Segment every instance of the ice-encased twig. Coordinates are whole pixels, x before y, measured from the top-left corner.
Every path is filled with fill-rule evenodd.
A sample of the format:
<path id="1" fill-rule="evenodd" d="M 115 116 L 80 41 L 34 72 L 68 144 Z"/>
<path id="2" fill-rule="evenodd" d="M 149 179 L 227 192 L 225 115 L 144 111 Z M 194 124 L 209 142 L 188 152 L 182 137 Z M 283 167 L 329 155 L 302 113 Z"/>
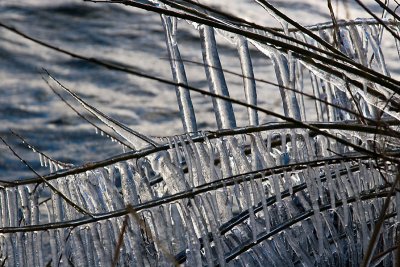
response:
<path id="1" fill-rule="evenodd" d="M 181 84 L 188 84 L 184 66 L 183 62 L 181 61 L 181 57 L 176 37 L 176 22 L 176 18 L 161 15 L 162 20 L 166 37 L 166 41 L 170 62 L 173 77 L 175 82 Z M 197 127 L 196 118 L 193 107 L 189 91 L 187 89 L 177 86 L 176 89 L 177 101 L 180 112 L 183 125 L 185 132 L 197 132 Z"/>
<path id="2" fill-rule="evenodd" d="M 255 84 L 253 68 L 247 41 L 244 37 L 238 36 L 237 41 L 237 48 L 241 65 L 241 71 L 242 69 L 244 87 L 247 103 L 254 105 L 257 105 L 257 97 L 256 84 Z M 259 123 L 257 111 L 249 108 L 248 107 L 249 125 L 258 125 Z"/>
<path id="3" fill-rule="evenodd" d="M 199 31 L 202 49 L 203 60 L 205 65 L 204 66 L 210 90 L 213 93 L 225 96 L 229 96 L 229 92 L 226 83 L 219 57 L 218 55 L 217 46 L 214 34 L 214 30 L 212 27 L 204 25 L 199 26 Z M 218 99 L 213 98 L 213 102 L 214 110 L 217 122 L 218 129 L 230 129 L 236 127 L 236 123 L 235 116 L 233 110 L 232 104 L 226 100 Z"/>
<path id="4" fill-rule="evenodd" d="M 49 84 L 62 90 L 67 92 L 74 98 L 87 110 L 100 120 L 106 125 L 112 129 L 122 137 L 128 142 L 135 148 L 138 149 L 143 148 L 150 144 L 150 145 L 157 146 L 157 143 L 146 136 L 133 130 L 119 122 L 108 116 L 89 104 L 78 96 L 73 92 L 61 84 L 53 77 L 47 72 Z"/>

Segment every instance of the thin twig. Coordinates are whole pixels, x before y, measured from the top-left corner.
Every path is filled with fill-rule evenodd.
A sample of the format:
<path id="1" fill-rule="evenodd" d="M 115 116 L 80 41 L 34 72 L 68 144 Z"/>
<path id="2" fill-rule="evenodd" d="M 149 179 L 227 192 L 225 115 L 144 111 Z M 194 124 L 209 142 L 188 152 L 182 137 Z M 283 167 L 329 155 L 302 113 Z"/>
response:
<path id="1" fill-rule="evenodd" d="M 122 161 L 141 158 L 157 152 L 168 150 L 170 148 L 169 144 L 163 144 L 157 147 L 150 147 L 137 151 L 128 152 L 95 162 L 89 162 L 79 166 L 65 170 L 61 170 L 57 172 L 44 176 L 45 179 L 49 181 L 54 179 L 63 178 L 69 175 L 74 175 L 99 168 L 111 165 Z M 268 123 L 258 126 L 249 126 L 233 129 L 225 129 L 217 131 L 209 131 L 197 136 L 193 137 L 192 140 L 194 143 L 203 142 L 207 139 L 213 139 L 241 134 L 246 134 L 272 130 L 305 128 L 292 123 Z M 359 125 L 352 121 L 351 122 L 335 123 L 311 123 L 309 124 L 320 129 L 327 129 L 347 131 L 355 131 L 373 134 L 378 134 L 392 136 L 391 134 L 384 130 L 377 129 L 375 125 Z M 34 178 L 29 178 L 21 180 L 15 180 L 2 184 L 3 187 L 10 187 L 20 185 L 36 183 L 40 183 L 42 179 Z M 398 124 L 398 121 L 392 121 L 392 123 Z M 178 143 L 181 147 L 183 144 Z"/>

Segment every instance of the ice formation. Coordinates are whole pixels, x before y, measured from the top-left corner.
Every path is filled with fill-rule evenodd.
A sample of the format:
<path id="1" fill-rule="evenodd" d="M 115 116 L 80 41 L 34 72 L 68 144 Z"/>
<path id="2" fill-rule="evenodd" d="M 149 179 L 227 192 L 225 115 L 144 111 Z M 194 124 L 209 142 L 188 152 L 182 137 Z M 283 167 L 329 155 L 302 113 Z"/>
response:
<path id="1" fill-rule="evenodd" d="M 390 99 L 390 89 L 348 71 L 351 83 L 336 72 L 329 72 L 277 46 L 206 25 L 195 24 L 199 32 L 205 71 L 211 93 L 230 96 L 219 57 L 215 32 L 228 39 L 237 50 L 242 70 L 246 103 L 257 106 L 257 90 L 248 46 L 252 44 L 273 62 L 285 115 L 297 120 L 308 121 L 303 94 L 304 84 L 308 78 L 314 95 L 336 105 L 332 106 L 318 101 L 312 101 L 319 123 L 316 127 L 350 142 L 350 146 L 293 123 L 279 122 L 260 125 L 257 110 L 247 107 L 249 127 L 237 128 L 232 103 L 214 97 L 212 101 L 219 131 L 199 133 L 189 90 L 183 86 L 188 84 L 176 37 L 180 21 L 162 14 L 173 79 L 176 83 L 176 94 L 185 134 L 156 141 L 127 128 L 94 108 L 71 92 L 72 96 L 90 112 L 136 149 L 97 165 L 76 167 L 61 164 L 39 153 L 41 162 L 56 172 L 46 176 L 0 185 L 0 262 L 8 266 L 110 266 L 114 264 L 121 266 L 171 266 L 179 263 L 188 266 L 299 266 L 359 266 L 363 260 L 383 205 L 389 194 L 391 198 L 374 256 L 394 246 L 399 234 L 399 191 L 390 192 L 391 184 L 396 181 L 397 165 L 360 152 L 360 148 L 374 152 L 374 141 L 384 142 L 388 140 L 385 153 L 389 156 L 398 151 L 398 140 L 374 131 L 374 126 L 360 125 L 355 115 L 337 106 L 361 113 L 365 118 L 372 120 L 383 110 L 382 124 L 389 118 L 398 118 L 396 111 L 384 109 L 381 98 Z M 362 65 L 388 76 L 383 55 L 379 45 L 379 31 L 370 20 L 359 20 L 340 25 L 341 52 Z M 286 36 L 323 48 L 322 44 L 299 30 L 289 31 L 287 24 L 284 29 Z M 372 265 L 393 266 L 397 264 L 394 250 L 381 257 L 369 257 Z M 321 24 L 308 29 L 330 44 L 333 26 Z M 270 32 L 242 27 L 250 32 L 288 43 Z M 228 25 L 233 23 L 211 12 L 208 16 Z M 44 183 L 43 179 L 69 199 L 71 204 Z M 157 2 L 155 6 L 171 10 L 177 7 Z M 297 87 L 298 92 L 287 90 L 286 87 Z M 372 50 L 374 54 L 373 60 L 368 59 Z M 76 209 L 71 203 L 78 205 L 82 210 Z M 399 25 L 387 23 L 395 29 Z M 203 10 L 189 4 L 192 9 Z M 360 130 L 350 127 L 350 122 Z M 57 90 L 65 90 L 56 84 Z"/>

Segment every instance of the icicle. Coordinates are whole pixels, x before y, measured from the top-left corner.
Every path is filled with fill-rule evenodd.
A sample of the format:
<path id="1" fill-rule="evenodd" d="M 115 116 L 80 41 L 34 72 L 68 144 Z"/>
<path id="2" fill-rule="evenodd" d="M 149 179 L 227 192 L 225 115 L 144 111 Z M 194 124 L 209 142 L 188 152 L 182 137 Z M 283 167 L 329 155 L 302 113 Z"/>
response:
<path id="1" fill-rule="evenodd" d="M 33 192 L 34 186 L 27 186 L 26 191 L 30 196 L 28 206 L 29 211 L 30 209 L 30 224 L 34 225 L 38 225 L 40 221 L 39 195 L 40 195 L 42 190 L 40 186 L 36 188 L 36 192 Z M 43 232 L 32 232 L 30 238 L 33 256 L 33 260 L 27 262 L 31 262 L 37 266 L 43 266 L 43 250 L 44 252 L 43 243 Z"/>
<path id="2" fill-rule="evenodd" d="M 50 247 L 51 258 L 52 262 L 59 264 L 58 263 L 58 252 L 56 242 L 57 240 L 55 234 L 55 230 L 53 229 L 51 229 L 47 231 L 49 235 L 49 239 Z M 55 220 L 50 217 L 52 217 L 51 215 L 52 213 L 50 208 L 48 204 L 46 202 L 45 204 L 48 211 L 49 217 L 49 221 L 53 221 Z"/>
<path id="3" fill-rule="evenodd" d="M 209 165 L 208 163 L 209 169 L 209 173 L 210 181 L 214 181 L 218 180 L 222 178 L 221 176 L 216 169 L 215 164 L 215 153 L 214 148 L 210 140 L 206 137 L 205 138 L 205 143 L 207 147 L 208 151 L 209 159 Z"/>
<path id="4" fill-rule="evenodd" d="M 280 254 L 280 262 L 282 262 L 284 266 L 293 266 L 293 264 L 291 260 L 292 256 L 290 255 L 289 254 L 289 250 L 290 251 L 287 243 L 288 243 L 286 239 L 285 234 L 283 231 L 276 236 L 274 237 L 273 241 L 276 247 L 276 249 L 278 253 L 279 256 Z"/>
<path id="5" fill-rule="evenodd" d="M 290 174 L 286 171 L 284 171 L 283 174 L 285 182 L 286 188 L 289 191 L 290 195 L 293 195 L 293 189 L 292 178 Z"/>
<path id="6" fill-rule="evenodd" d="M 295 83 L 296 67 L 300 67 L 295 63 L 298 61 L 289 50 L 287 58 L 288 63 L 288 66 L 289 74 L 288 72 L 289 78 L 288 83 L 286 87 L 295 89 Z M 293 91 L 290 90 L 288 93 L 289 94 L 289 98 L 291 110 L 293 114 L 293 118 L 297 119 L 298 120 L 304 120 L 301 116 L 301 109 L 297 94 Z"/>
<path id="7" fill-rule="evenodd" d="M 257 182 L 263 182 L 258 180 L 262 177 L 260 173 L 257 174 L 250 174 L 249 178 L 251 191 L 251 198 L 253 205 L 259 206 L 261 202 L 262 197 L 265 196 L 262 194 L 264 193 L 259 191 L 259 187 L 257 186 Z"/>
<path id="8" fill-rule="evenodd" d="M 320 99 L 319 90 L 319 86 L 318 79 L 314 73 L 310 70 L 310 76 L 313 93 L 313 94 L 316 99 Z M 317 121 L 323 121 L 322 113 L 321 102 L 316 100 L 315 100 L 316 118 Z"/>
<path id="9" fill-rule="evenodd" d="M 158 261 L 158 265 L 163 266 L 167 266 L 169 262 L 168 258 L 172 256 L 173 251 L 172 242 L 174 241 L 172 234 L 173 234 L 172 227 L 171 216 L 169 212 L 169 205 L 161 206 L 153 211 L 155 212 L 147 211 L 142 213 L 144 220 L 144 224 L 151 226 L 146 229 L 151 231 L 146 231 L 146 235 L 152 236 L 154 242 L 159 255 Z"/>
<path id="10" fill-rule="evenodd" d="M 249 213 L 249 220 L 252 233 L 252 237 L 254 243 L 255 242 L 257 241 L 258 228 L 257 224 L 255 220 L 255 217 L 253 205 L 251 194 L 249 189 L 250 185 L 250 184 L 244 181 L 243 184 L 243 189 L 245 201 L 247 205 L 247 209 Z"/>
<path id="11" fill-rule="evenodd" d="M 312 170 L 309 166 L 306 173 L 308 174 L 306 180 L 307 187 L 310 197 L 312 205 L 312 208 L 314 212 L 314 217 L 315 219 L 313 221 L 315 225 L 315 228 L 318 240 L 318 251 L 319 255 L 315 257 L 319 263 L 320 257 L 321 255 L 322 257 L 324 252 L 323 241 L 325 237 L 323 231 L 322 220 L 318 201 L 322 195 L 319 191 L 318 182 L 319 177 L 316 176 L 314 170 Z"/>
<path id="12" fill-rule="evenodd" d="M 283 205 L 281 194 L 281 192 L 279 180 L 279 176 L 275 174 L 274 174 L 270 176 L 270 179 L 272 179 L 272 182 L 274 193 L 276 197 L 276 202 L 278 207 L 282 207 Z"/>
<path id="13" fill-rule="evenodd" d="M 178 168 L 171 160 L 168 154 L 164 152 L 160 152 L 156 157 L 152 159 L 152 166 L 155 171 L 161 174 L 163 178 L 170 193 L 173 194 L 180 192 L 186 191 L 188 188 L 182 169 Z"/>
<path id="14" fill-rule="evenodd" d="M 218 200 L 219 210 L 219 216 L 222 222 L 226 222 L 227 221 L 233 217 L 233 212 L 234 208 L 233 197 L 234 191 L 233 193 L 232 187 L 227 187 L 224 183 L 223 189 L 219 191 L 216 192 L 218 192 L 216 196 Z"/>
<path id="15" fill-rule="evenodd" d="M 328 103 L 332 103 L 336 104 L 335 101 L 334 92 L 334 88 L 330 83 L 326 83 L 326 96 L 327 96 L 326 100 Z M 328 121 L 332 122 L 335 121 L 336 121 L 336 117 L 335 112 L 336 108 L 333 107 L 328 105 L 325 105 L 327 110 L 328 110 Z"/>
<path id="16" fill-rule="evenodd" d="M 193 215 L 191 220 L 192 220 L 196 223 L 195 225 L 197 229 L 198 235 L 200 235 L 203 241 L 204 255 L 207 261 L 207 264 L 209 264 L 213 265 L 213 256 L 209 236 L 209 232 L 208 228 L 211 225 L 207 223 L 206 220 L 200 210 L 201 209 L 203 208 L 204 204 L 203 205 L 201 196 L 196 196 L 192 202 L 192 207 Z"/>
<path id="17" fill-rule="evenodd" d="M 255 134 L 254 137 L 255 137 L 256 145 L 262 156 L 264 160 L 264 163 L 265 167 L 270 168 L 276 166 L 276 164 L 274 160 L 271 155 L 271 149 L 272 135 L 270 134 L 268 135 L 267 140 L 267 147 L 265 146 L 265 142 L 263 139 L 261 134 Z"/>
<path id="18" fill-rule="evenodd" d="M 205 159 L 204 155 L 201 154 L 201 152 L 202 144 L 195 144 L 192 139 L 188 136 L 187 135 L 187 139 L 193 152 L 193 160 L 197 170 L 193 173 L 195 178 L 194 186 L 195 184 L 195 186 L 203 184 L 211 181 L 206 181 L 206 178 L 208 178 L 208 174 L 206 169 L 204 169 L 208 167 L 209 160 Z"/>
<path id="19" fill-rule="evenodd" d="M 363 49 L 362 38 L 359 33 L 357 27 L 352 23 L 350 23 L 349 28 L 349 30 L 351 38 L 352 43 L 355 49 L 355 50 L 358 60 L 359 63 L 367 67 L 368 65 L 367 58 L 367 54 L 364 48 Z"/>
<path id="20" fill-rule="evenodd" d="M 400 191 L 398 190 L 396 190 L 395 201 L 397 212 L 396 218 L 397 222 L 398 222 L 400 222 L 400 211 L 399 213 L 400 209 Z M 400 227 L 399 223 L 397 225 L 397 227 Z M 400 261 L 400 259 L 396 259 L 399 261 Z M 398 187 L 399 189 L 399 186 Z"/>
<path id="21" fill-rule="evenodd" d="M 364 29 L 366 36 L 366 37 L 369 41 L 374 52 L 374 58 L 375 60 L 378 64 L 381 69 L 382 73 L 383 74 L 390 77 L 389 73 L 386 67 L 386 65 L 381 48 L 379 41 L 376 37 L 376 28 L 372 25 L 364 25 Z"/>
<path id="22" fill-rule="evenodd" d="M 184 158 L 187 166 L 188 171 L 188 175 L 189 174 L 187 178 L 188 184 L 190 187 L 194 187 L 194 178 L 196 175 L 196 164 L 194 163 L 195 159 L 193 157 L 193 152 L 190 146 L 189 147 L 181 134 L 180 136 L 179 134 L 178 139 L 183 149 Z"/>
<path id="23" fill-rule="evenodd" d="M 232 204 L 231 197 L 228 196 L 232 193 L 231 188 L 224 187 L 223 189 L 218 189 L 213 191 L 212 197 L 215 202 L 217 209 L 219 221 L 228 221 L 232 216 Z M 215 166 L 215 153 L 214 148 L 210 140 L 205 136 L 205 142 L 207 146 L 208 150 L 208 154 L 210 159 L 209 162 L 209 171 L 210 181 L 216 181 L 222 179 L 221 170 Z"/>
<path id="24" fill-rule="evenodd" d="M 162 20 L 166 37 L 166 42 L 170 60 L 170 64 L 173 77 L 175 82 L 181 84 L 187 85 L 188 84 L 184 65 L 181 59 L 180 53 L 177 42 L 176 37 L 176 18 L 161 15 Z M 178 86 L 176 88 L 176 93 L 179 110 L 180 110 L 181 118 L 185 132 L 193 132 L 197 131 L 197 127 L 196 118 L 194 111 L 193 106 L 191 99 L 189 90 L 188 89 Z"/>
<path id="25" fill-rule="evenodd" d="M 309 133 L 308 131 L 304 131 L 303 134 L 303 138 L 306 145 L 307 158 L 306 156 L 305 160 L 311 161 L 315 159 L 315 155 L 316 153 L 314 151 L 313 146 L 311 142 L 311 138 L 309 137 Z"/>
<path id="26" fill-rule="evenodd" d="M 65 245 L 66 247 L 65 241 L 66 239 L 64 229 L 56 229 L 52 232 L 51 230 L 49 233 L 51 235 L 56 239 L 56 241 L 53 248 L 57 254 L 57 258 L 56 263 L 65 261 Z M 52 192 L 52 204 L 53 218 L 55 222 L 63 221 L 67 219 L 65 208 L 68 204 L 67 205 L 58 193 Z M 62 185 L 66 183 L 63 181 L 52 181 L 56 188 L 62 192 L 69 198 L 67 191 Z"/>
<path id="27" fill-rule="evenodd" d="M 229 177 L 233 175 L 233 171 L 230 164 L 230 156 L 228 150 L 227 152 L 226 144 L 225 140 L 221 139 L 218 139 L 216 143 L 216 148 L 217 146 L 221 166 L 222 176 L 225 177 Z"/>
<path id="28" fill-rule="evenodd" d="M 122 193 L 124 201 L 125 206 L 129 205 L 127 204 L 135 205 L 139 204 L 139 197 L 137 193 L 136 187 L 133 180 L 133 172 L 129 165 L 126 163 L 121 163 L 123 162 L 119 163 L 118 162 L 117 168 L 119 169 L 121 176 L 121 183 Z"/>
<path id="29" fill-rule="evenodd" d="M 343 183 L 345 187 L 345 192 L 347 192 L 348 196 L 351 197 L 355 196 L 356 194 L 354 189 L 353 188 L 353 187 L 349 181 L 349 179 L 348 178 L 344 176 L 340 176 L 339 178 Z M 342 161 L 340 166 L 342 170 L 346 170 L 346 163 Z"/>
<path id="30" fill-rule="evenodd" d="M 326 200 L 325 188 L 322 183 L 321 178 L 322 173 L 321 169 L 317 168 L 316 167 L 313 171 L 316 182 L 318 192 L 317 190 L 317 194 L 318 193 L 321 204 L 322 205 L 323 205 L 328 202 Z"/>
<path id="31" fill-rule="evenodd" d="M 172 136 L 167 138 L 168 140 L 169 148 L 168 152 L 171 158 L 172 162 L 174 162 L 176 164 L 180 165 L 181 162 L 179 161 L 178 156 L 178 149 L 179 149 Z"/>
<path id="32" fill-rule="evenodd" d="M 257 105 L 257 95 L 256 86 L 254 78 L 253 68 L 248 46 L 247 40 L 242 36 L 238 36 L 237 41 L 237 48 L 241 65 L 245 94 L 247 103 L 253 105 Z M 249 125 L 257 125 L 259 124 L 257 111 L 248 107 Z"/>
<path id="33" fill-rule="evenodd" d="M 16 256 L 18 262 L 17 262 L 16 266 L 26 266 L 27 264 L 25 254 L 26 252 L 23 240 L 23 237 L 24 233 L 20 233 L 20 232 L 15 234 L 16 247 L 17 255 L 18 253 L 17 258 Z"/>
<path id="34" fill-rule="evenodd" d="M 113 234 L 112 226 L 108 225 L 111 223 L 108 220 L 96 223 L 93 227 L 96 228 L 97 235 L 99 236 L 95 238 L 100 240 L 95 240 L 96 244 L 99 241 L 102 247 L 103 252 L 102 259 L 104 266 L 110 265 L 113 259 L 114 250 L 115 250 L 114 244 L 116 244 L 115 238 Z"/>
<path id="35" fill-rule="evenodd" d="M 70 176 L 65 179 L 59 180 L 55 180 L 55 186 L 67 197 L 75 203 L 80 206 L 86 209 L 85 203 L 82 200 L 80 196 L 78 186 L 80 185 L 75 181 L 80 179 L 84 179 L 84 174 L 79 174 L 74 177 Z M 58 195 L 57 201 L 60 203 L 57 203 L 57 207 L 55 207 L 58 211 L 59 216 L 64 216 L 65 218 L 74 219 L 83 215 L 70 205 L 65 203 Z"/>
<path id="36" fill-rule="evenodd" d="M 92 243 L 92 239 L 90 234 L 89 236 L 90 227 L 91 229 L 90 225 L 87 226 L 79 229 L 79 233 L 82 239 L 83 246 L 85 253 L 87 257 L 87 266 L 96 266 L 94 259 L 94 250 L 98 249 L 94 247 Z"/>
<path id="37" fill-rule="evenodd" d="M 291 160 L 290 155 L 288 149 L 290 146 L 287 142 L 286 140 L 287 136 L 284 132 L 282 135 L 281 133 L 281 144 L 280 161 L 280 165 L 287 165 L 289 164 Z"/>
<path id="38" fill-rule="evenodd" d="M 187 233 L 186 237 L 188 246 L 186 250 L 187 264 L 187 266 L 202 266 L 203 264 L 201 258 L 201 249 L 199 240 L 197 237 L 195 229 L 196 227 L 195 222 L 189 211 L 184 212 L 185 216 L 184 215 L 185 224 L 187 227 Z M 204 248 L 207 249 L 209 248 L 208 240 L 208 236 L 207 239 L 203 239 Z M 211 259 L 210 254 L 206 254 L 206 260 Z M 214 264 L 211 262 L 209 262 L 209 264 Z"/>
<path id="39" fill-rule="evenodd" d="M 18 249 L 20 252 L 19 257 L 19 261 L 22 266 L 26 266 L 27 262 L 34 263 L 34 259 L 32 239 L 32 233 L 17 233 L 17 240 L 19 248 Z M 31 212 L 29 204 L 29 191 L 27 186 L 20 186 L 16 188 L 18 192 L 17 197 L 19 196 L 20 202 L 20 216 L 19 220 L 21 226 L 23 220 L 25 225 L 31 225 Z"/>
<path id="40" fill-rule="evenodd" d="M 339 29 L 340 43 L 341 51 L 349 57 L 349 58 L 354 59 L 356 58 L 355 53 L 355 51 L 352 40 L 350 39 L 350 35 L 348 30 L 345 28 L 341 28 Z"/>
<path id="41" fill-rule="evenodd" d="M 104 199 L 104 192 L 99 191 L 99 181 L 101 177 L 98 172 L 92 171 L 88 171 L 85 176 L 77 181 L 79 193 L 89 212 L 94 213 L 107 212 L 107 206 Z"/>
<path id="42" fill-rule="evenodd" d="M 182 208 L 180 203 L 176 203 L 169 206 L 170 218 L 167 218 L 167 220 L 172 220 L 171 224 L 171 234 L 173 237 L 174 241 L 173 246 L 174 244 L 174 250 L 176 251 L 180 251 L 186 248 L 187 242 L 185 242 L 187 231 L 186 232 L 187 227 L 184 223 L 184 215 L 182 211 Z"/>
<path id="43" fill-rule="evenodd" d="M 345 266 L 345 262 L 347 257 L 345 256 L 346 254 L 345 249 L 346 251 L 346 247 L 341 244 L 343 243 L 339 238 L 339 234 L 337 224 L 339 223 L 335 221 L 335 216 L 337 216 L 339 221 L 341 220 L 340 215 L 335 211 L 331 211 L 333 212 L 325 213 L 323 216 L 326 223 L 327 228 L 329 229 L 330 235 L 334 244 L 334 249 L 332 249 L 331 254 L 337 256 L 339 261 L 339 266 Z"/>
<path id="44" fill-rule="evenodd" d="M 229 97 L 229 94 L 219 58 L 213 28 L 205 25 L 201 25 L 199 29 L 200 36 L 202 49 L 203 58 L 206 75 L 209 82 L 210 92 L 220 95 Z M 213 98 L 213 104 L 215 112 L 217 123 L 219 129 L 231 129 L 236 127 L 236 121 L 231 102 L 226 101 L 221 99 L 217 99 Z"/>
<path id="45" fill-rule="evenodd" d="M 244 152 L 238 143 L 237 139 L 234 137 L 228 137 L 227 140 L 228 148 L 232 155 L 232 162 L 236 162 L 235 167 L 237 168 L 237 172 L 234 174 L 237 174 L 246 173 L 251 171 L 251 166 L 246 155 L 245 156 Z"/>
<path id="46" fill-rule="evenodd" d="M 294 230 L 290 229 L 286 230 L 283 235 L 287 236 L 286 237 L 285 240 L 288 242 L 290 246 L 293 250 L 301 259 L 303 266 L 315 266 L 315 265 L 312 259 L 308 256 L 308 252 L 305 252 L 303 247 L 299 246 L 296 236 L 293 234 Z"/>
<path id="47" fill-rule="evenodd" d="M 174 146 L 176 151 L 177 157 L 177 161 L 178 159 L 177 163 L 181 164 L 180 165 L 184 162 L 184 158 L 182 154 L 182 152 L 180 146 L 182 146 L 185 144 L 180 144 L 179 138 L 176 136 L 173 137 L 174 142 Z"/>
<path id="48" fill-rule="evenodd" d="M 331 154 L 328 150 L 329 146 L 329 139 L 326 137 L 322 135 L 318 135 L 315 139 L 316 151 L 317 149 L 316 153 L 317 157 L 321 158 L 325 158 L 331 156 Z"/>
<path id="49" fill-rule="evenodd" d="M 296 64 L 295 71 L 296 69 L 295 85 L 298 91 L 303 92 L 305 91 L 304 86 L 304 81 L 303 66 L 302 66 L 300 61 L 297 60 L 295 63 Z M 304 101 L 305 96 L 303 94 L 299 93 L 298 92 L 300 109 L 301 114 L 300 114 L 303 121 L 307 121 L 308 119 L 306 111 L 306 107 L 305 100 Z"/>
<path id="50" fill-rule="evenodd" d="M 43 246 L 43 237 L 42 237 L 44 233 L 42 232 L 33 232 L 32 242 L 34 257 L 34 261 L 32 262 L 36 265 L 34 266 L 44 266 L 44 260 L 43 252 L 45 249 Z"/>
<path id="51" fill-rule="evenodd" d="M 299 155 L 298 150 L 300 149 L 299 145 L 297 141 L 298 141 L 297 135 L 298 135 L 295 129 L 292 129 L 290 133 L 290 143 L 288 143 L 288 146 L 290 146 L 290 162 L 288 163 L 297 163 L 299 160 Z"/>
<path id="52" fill-rule="evenodd" d="M 73 247 L 72 252 L 74 257 L 73 258 L 73 262 L 75 266 L 84 266 L 88 263 L 87 255 L 85 252 L 83 241 L 80 232 L 80 228 L 77 228 L 72 231 L 70 235 L 71 245 Z"/>
<path id="53" fill-rule="evenodd" d="M 269 261 L 271 261 L 271 266 L 275 266 L 274 267 L 278 266 L 284 262 L 280 258 L 278 254 L 277 256 L 272 245 L 270 244 L 273 243 L 269 240 L 267 240 L 262 243 L 261 243 L 264 248 L 264 250 L 267 255 Z M 291 265 L 289 264 L 285 266 L 293 266 L 293 264 Z M 287 261 L 290 259 L 286 259 Z M 269 266 L 268 264 L 267 266 Z"/>
<path id="54" fill-rule="evenodd" d="M 335 175 L 338 186 L 338 194 L 340 195 L 342 202 L 343 200 L 343 205 L 342 205 L 344 213 L 344 227 L 347 227 L 349 224 L 349 214 L 350 216 L 349 206 L 347 202 L 347 199 L 346 192 L 342 185 L 341 181 L 341 177 L 338 166 L 335 169 Z"/>
<path id="55" fill-rule="evenodd" d="M 109 258 L 107 258 L 111 255 L 106 255 L 105 247 L 101 239 L 100 234 L 96 226 L 96 224 L 92 225 L 91 224 L 89 230 L 90 230 L 89 234 L 92 238 L 93 249 L 94 253 L 94 260 L 95 266 L 100 266 L 100 267 L 109 265 L 110 263 Z"/>
<path id="56" fill-rule="evenodd" d="M 54 171 L 54 168 L 55 166 L 57 164 L 51 161 L 49 161 L 50 174 L 51 173 L 55 172 Z"/>
<path id="57" fill-rule="evenodd" d="M 335 195 L 337 191 L 335 184 L 332 179 L 331 171 L 328 164 L 325 164 L 324 169 L 325 175 L 327 179 L 327 183 L 329 192 L 330 202 L 332 209 L 336 210 L 336 202 Z"/>
<path id="58" fill-rule="evenodd" d="M 43 156 L 40 152 L 39 155 L 40 164 L 43 168 L 44 164 L 43 159 Z"/>
<path id="59" fill-rule="evenodd" d="M 254 170 L 260 170 L 266 168 L 264 158 L 263 160 L 263 156 L 258 146 L 256 134 L 250 134 L 250 138 L 251 154 L 251 169 Z"/>
<path id="60" fill-rule="evenodd" d="M 266 194 L 265 191 L 266 191 L 262 183 L 258 178 L 255 182 L 256 182 L 258 189 L 261 195 L 261 201 L 264 215 L 265 225 L 265 231 L 268 232 L 270 231 L 271 227 L 271 225 L 269 213 L 267 204 L 266 199 L 269 194 L 270 193 Z M 265 180 L 265 176 L 264 173 L 261 173 L 262 179 L 260 180 Z"/>
<path id="61" fill-rule="evenodd" d="M 18 196 L 17 192 L 15 188 L 7 188 L 6 191 L 6 197 L 8 201 L 4 202 L 8 206 L 1 207 L 1 209 L 5 209 L 7 213 L 5 217 L 7 221 L 7 223 L 3 225 L 6 226 L 17 227 L 19 224 L 19 220 L 21 215 L 20 212 L 18 201 Z"/>
<path id="62" fill-rule="evenodd" d="M 139 223 L 132 214 L 129 215 L 127 233 L 130 233 L 130 238 L 124 238 L 124 250 L 129 254 L 124 257 L 132 257 L 132 266 L 145 266 L 144 262 L 144 258 L 147 253 L 144 250 L 145 245 L 142 236 L 143 229 L 140 227 Z"/>
<path id="63" fill-rule="evenodd" d="M 103 205 L 104 211 L 111 211 L 123 208 L 123 200 L 120 193 L 119 193 L 114 181 L 113 180 L 113 168 L 110 167 L 108 172 L 104 169 L 99 170 L 96 175 L 98 178 L 97 184 L 92 184 L 97 193 L 97 195 Z M 91 180 L 88 181 L 91 183 Z"/>
<path id="64" fill-rule="evenodd" d="M 207 192 L 206 195 L 202 200 L 202 207 L 208 219 L 208 223 L 212 233 L 213 238 L 213 242 L 214 242 L 218 260 L 220 266 L 225 266 L 225 257 L 224 259 L 225 254 L 222 247 L 222 241 L 219 233 L 217 224 L 216 219 L 215 212 L 213 212 L 215 209 L 209 201 L 210 196 Z"/>
<path id="65" fill-rule="evenodd" d="M 290 86 L 290 73 L 288 60 L 285 54 L 269 46 L 260 43 L 255 41 L 250 40 L 259 50 L 272 60 L 274 67 L 278 83 L 280 85 L 279 90 L 281 95 L 284 112 L 284 115 L 288 117 L 292 117 L 296 119 L 301 120 L 300 115 L 300 109 L 298 105 L 297 99 L 293 91 L 289 91 L 283 88 Z"/>
<path id="66" fill-rule="evenodd" d="M 354 177 L 350 168 L 349 164 L 343 163 L 344 166 L 347 172 L 348 180 L 349 180 L 354 192 L 355 198 L 356 196 L 356 201 L 354 205 L 353 213 L 356 221 L 360 224 L 361 224 L 361 235 L 362 233 L 361 242 L 363 247 L 363 251 L 366 251 L 369 243 L 370 237 L 368 228 L 367 224 L 366 211 L 365 211 L 363 203 L 360 198 L 359 191 L 359 185 L 357 185 Z"/>

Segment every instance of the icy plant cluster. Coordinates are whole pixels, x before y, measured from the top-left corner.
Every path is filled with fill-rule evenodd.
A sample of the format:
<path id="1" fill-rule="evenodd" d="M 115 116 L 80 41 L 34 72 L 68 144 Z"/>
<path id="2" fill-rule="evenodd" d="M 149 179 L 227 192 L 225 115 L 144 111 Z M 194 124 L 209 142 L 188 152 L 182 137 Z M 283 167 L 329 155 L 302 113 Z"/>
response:
<path id="1" fill-rule="evenodd" d="M 122 3 L 160 13 L 165 33 L 173 80 L 167 80 L 132 71 L 129 72 L 175 86 L 184 133 L 176 136 L 155 138 L 141 134 L 123 125 L 89 104 L 47 72 L 43 75 L 50 87 L 65 103 L 76 102 L 104 124 L 100 127 L 81 112 L 77 112 L 101 132 L 122 145 L 128 152 L 102 161 L 81 166 L 63 164 L 38 151 L 42 165 L 50 167 L 50 175 L 0 184 L 0 262 L 9 266 L 118 266 L 168 266 L 180 264 L 187 266 L 354 266 L 365 265 L 394 266 L 398 263 L 400 194 L 398 185 L 398 102 L 399 82 L 390 77 L 381 48 L 382 24 L 394 33 L 399 33 L 399 23 L 390 19 L 360 19 L 356 21 L 336 21 L 304 28 L 283 14 L 266 1 L 256 1 L 282 23 L 282 29 L 266 28 L 189 1 L 122 1 Z M 185 62 L 180 55 L 178 35 L 179 24 L 190 23 L 198 32 L 204 68 L 209 90 L 191 87 L 185 72 Z M 237 51 L 242 73 L 245 102 L 230 97 L 224 70 L 220 61 L 216 34 L 228 40 Z M 209 95 L 213 105 L 218 131 L 199 131 L 191 96 L 194 92 Z M 266 84 L 276 87 L 281 97 L 284 115 L 258 105 L 256 84 Z M 277 82 L 255 79 L 249 46 L 257 48 L 273 66 Z M 237 127 L 233 104 L 246 107 L 249 127 Z M 259 124 L 260 112 L 276 117 L 278 122 Z M 124 71 L 128 70 L 99 61 L 93 62 Z M 389 36 L 384 41 L 397 43 L 399 36 Z"/>

